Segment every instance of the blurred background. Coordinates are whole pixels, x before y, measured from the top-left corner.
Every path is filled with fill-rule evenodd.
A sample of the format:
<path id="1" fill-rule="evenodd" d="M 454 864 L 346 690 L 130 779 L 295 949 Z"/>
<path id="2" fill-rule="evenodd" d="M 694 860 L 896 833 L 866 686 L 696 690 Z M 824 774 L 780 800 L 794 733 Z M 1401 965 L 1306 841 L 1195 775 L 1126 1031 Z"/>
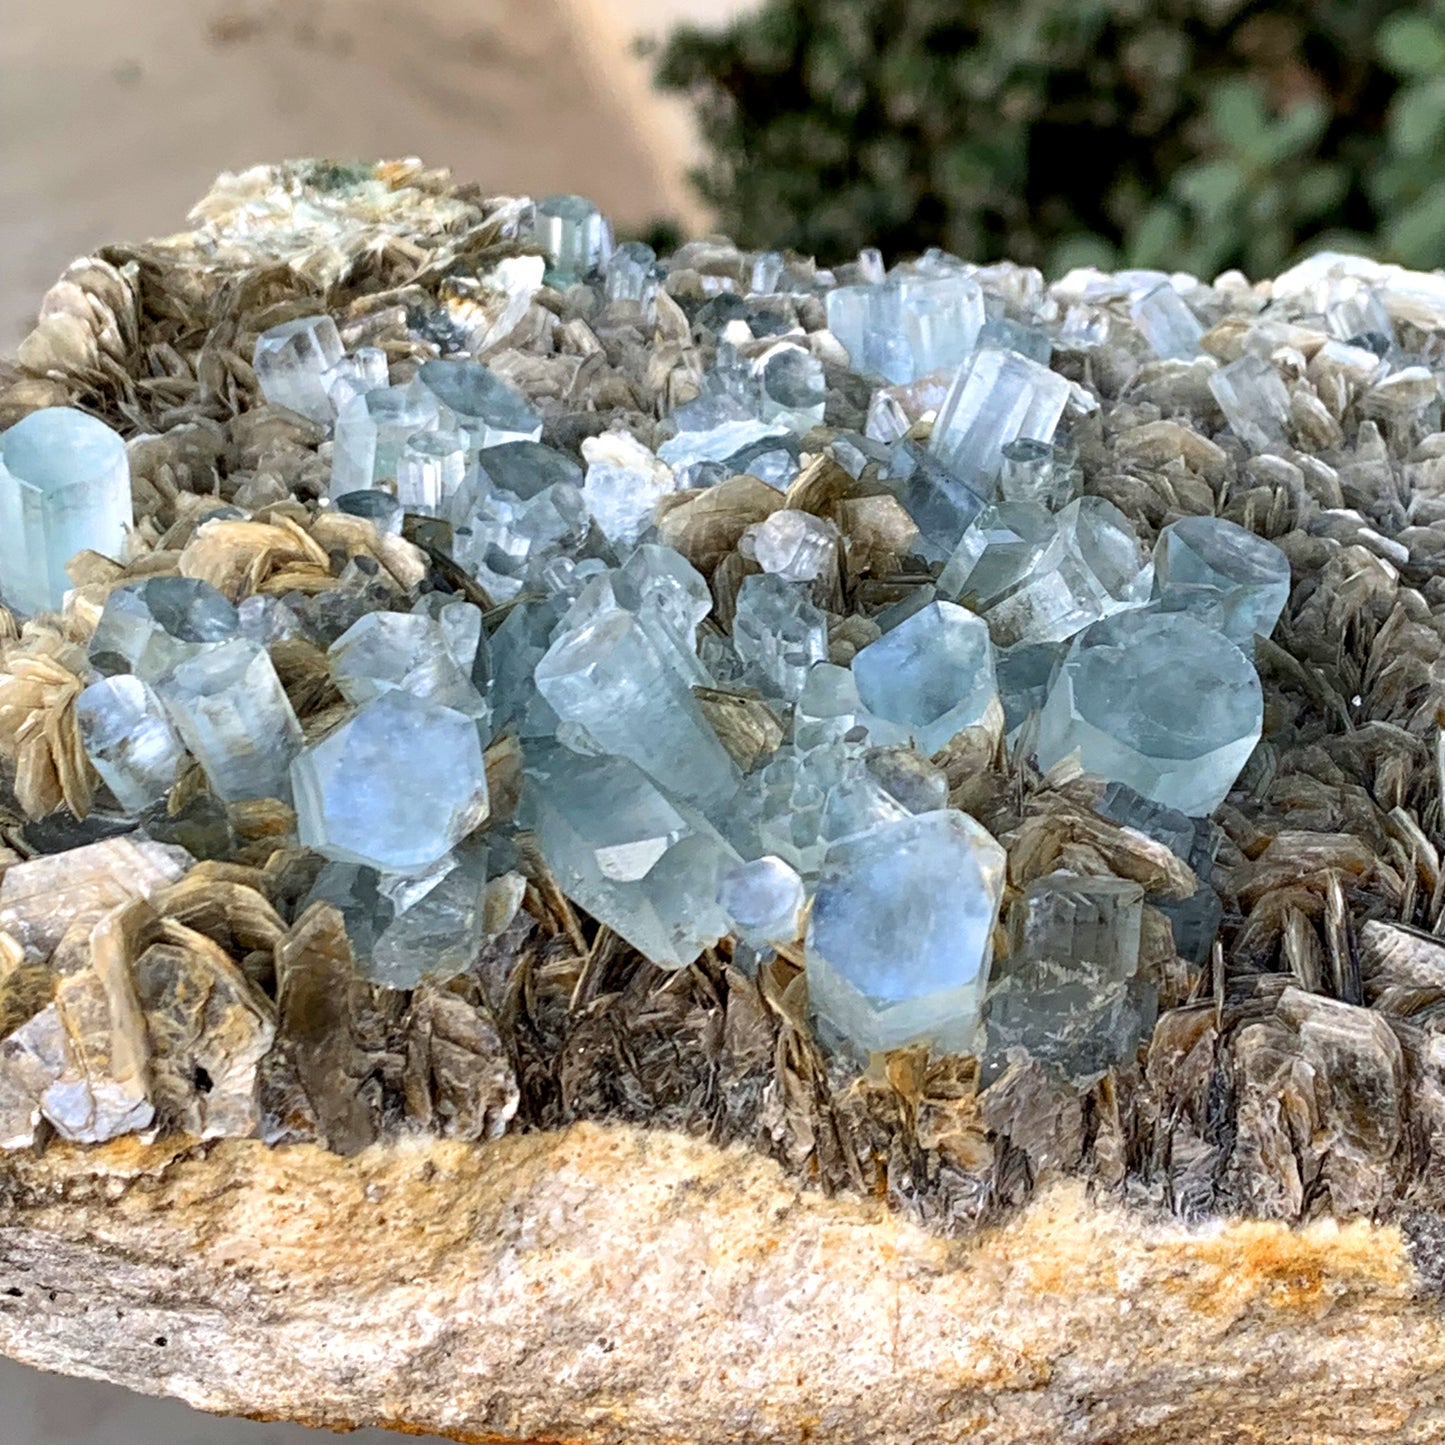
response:
<path id="1" fill-rule="evenodd" d="M 1077 263 L 1269 275 L 1309 249 L 1348 247 L 1427 269 L 1445 264 L 1445 0 L 752 0 L 129 0 L 5 0 L 0 41 L 0 347 L 11 347 L 30 325 L 39 296 L 68 260 L 102 243 L 175 231 L 217 171 L 295 155 L 420 156 L 496 193 L 582 191 L 611 215 L 621 235 L 686 235 L 722 228 L 748 247 L 803 250 L 831 263 L 876 244 L 890 261 L 934 244 L 978 262 L 1006 257 L 1057 273 Z M 294 1445 L 319 1438 L 297 1428 L 222 1421 L 90 1383 L 55 1381 L 0 1360 L 0 1445 Z"/>

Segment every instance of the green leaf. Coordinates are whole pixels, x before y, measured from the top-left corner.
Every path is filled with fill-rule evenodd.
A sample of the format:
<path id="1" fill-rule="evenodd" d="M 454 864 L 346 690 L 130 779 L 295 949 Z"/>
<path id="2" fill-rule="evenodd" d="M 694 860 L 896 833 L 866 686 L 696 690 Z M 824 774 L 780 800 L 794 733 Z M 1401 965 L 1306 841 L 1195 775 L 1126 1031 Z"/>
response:
<path id="1" fill-rule="evenodd" d="M 1178 264 L 1178 258 L 1184 242 L 1184 221 L 1176 207 L 1165 200 L 1150 206 L 1127 238 L 1125 250 L 1128 264 L 1133 267 L 1172 269 Z"/>
<path id="2" fill-rule="evenodd" d="M 1423 157 L 1435 150 L 1445 128 L 1445 77 L 1437 76 L 1404 86 L 1396 93 L 1388 113 L 1388 133 L 1393 149 L 1400 154 L 1411 157 Z"/>
<path id="3" fill-rule="evenodd" d="M 1208 108 L 1217 136 L 1231 148 L 1250 156 L 1258 154 L 1270 129 L 1260 90 L 1249 80 L 1233 80 L 1216 86 L 1209 97 Z"/>
<path id="4" fill-rule="evenodd" d="M 1378 50 L 1385 65 L 1400 74 L 1426 76 L 1437 75 L 1445 66 L 1445 25 L 1422 14 L 1403 14 L 1393 17 L 1381 26 L 1377 39 Z"/>
<path id="5" fill-rule="evenodd" d="M 1261 144 L 1260 160 L 1267 165 L 1276 165 L 1290 158 L 1312 150 L 1321 139 L 1329 122 L 1329 107 L 1323 100 L 1314 99 L 1294 106 L 1279 118 L 1269 129 Z"/>
<path id="6" fill-rule="evenodd" d="M 1341 204 L 1349 190 L 1349 173 L 1342 164 L 1319 163 L 1308 167 L 1298 176 L 1293 185 L 1293 198 L 1296 221 L 1312 221 L 1331 213 Z"/>
<path id="7" fill-rule="evenodd" d="M 1445 179 L 1435 183 L 1415 202 L 1396 216 L 1386 230 L 1384 248 L 1389 256 L 1411 267 L 1429 269 L 1445 263 Z"/>
<path id="8" fill-rule="evenodd" d="M 1235 205 L 1244 191 L 1246 178 L 1240 166 L 1231 159 L 1202 163 L 1182 168 L 1175 175 L 1171 189 L 1177 192 L 1191 207 L 1207 217 L 1219 215 Z"/>
<path id="9" fill-rule="evenodd" d="M 1046 269 L 1049 276 L 1058 277 L 1077 267 L 1094 266 L 1107 271 L 1117 267 L 1119 258 L 1115 248 L 1105 238 L 1092 233 L 1076 233 L 1059 239 L 1050 250 Z"/>

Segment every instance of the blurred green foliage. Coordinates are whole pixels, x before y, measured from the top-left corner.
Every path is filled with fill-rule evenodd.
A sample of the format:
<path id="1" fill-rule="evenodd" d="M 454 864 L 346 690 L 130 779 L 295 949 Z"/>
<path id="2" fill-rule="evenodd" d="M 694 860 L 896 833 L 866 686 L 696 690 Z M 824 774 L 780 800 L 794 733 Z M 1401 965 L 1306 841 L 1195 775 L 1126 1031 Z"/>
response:
<path id="1" fill-rule="evenodd" d="M 750 247 L 792 247 L 835 261 L 873 244 L 894 256 L 937 245 L 974 260 L 1007 257 L 1057 271 L 1080 262 L 1187 269 L 1206 278 L 1235 265 L 1255 276 L 1276 272 L 1305 247 L 1339 243 L 1425 268 L 1445 263 L 1445 0 L 1428 7 L 1397 0 L 789 0 L 770 0 L 722 32 L 680 29 L 659 55 L 658 82 L 694 97 L 711 156 L 696 180 L 728 231 Z"/>

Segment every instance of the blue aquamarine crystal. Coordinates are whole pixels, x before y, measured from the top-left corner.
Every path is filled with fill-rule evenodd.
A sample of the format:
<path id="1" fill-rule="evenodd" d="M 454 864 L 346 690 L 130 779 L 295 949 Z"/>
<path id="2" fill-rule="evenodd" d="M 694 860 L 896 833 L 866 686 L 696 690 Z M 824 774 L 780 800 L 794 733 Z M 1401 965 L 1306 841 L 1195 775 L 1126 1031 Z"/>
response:
<path id="1" fill-rule="evenodd" d="M 645 318 L 651 315 L 662 274 L 653 247 L 640 242 L 625 242 L 614 247 L 606 263 L 604 273 L 604 293 L 607 301 L 636 303 Z"/>
<path id="2" fill-rule="evenodd" d="M 395 484 L 403 449 L 411 435 L 437 428 L 439 411 L 435 397 L 417 386 L 376 388 L 357 395 L 345 404 L 338 416 L 333 446 L 330 495 L 333 499 L 351 492 L 369 489 L 383 483 Z"/>
<path id="3" fill-rule="evenodd" d="M 634 546 L 652 524 L 656 503 L 677 489 L 673 470 L 627 432 L 611 432 L 585 440 L 582 449 L 587 467 L 581 494 L 590 513 L 609 542 L 622 547 Z"/>
<path id="4" fill-rule="evenodd" d="M 861 1051 L 882 1051 L 924 1041 L 943 1049 L 971 1051 L 988 979 L 993 935 L 1004 884 L 1005 853 L 991 835 L 969 816 L 953 809 L 897 819 L 837 841 L 828 849 L 814 899 L 805 946 L 810 1008 Z"/>
<path id="5" fill-rule="evenodd" d="M 538 442 L 543 422 L 539 413 L 518 389 L 480 363 L 454 360 L 433 360 L 425 362 L 417 373 L 415 386 L 435 400 L 440 412 L 440 427 L 463 434 L 473 451 L 524 441 Z"/>
<path id="6" fill-rule="evenodd" d="M 1092 622 L 1148 601 L 1153 566 L 1146 563 L 1138 537 L 1122 513 L 1103 497 L 1085 496 L 1070 503 L 1053 519 L 1032 503 L 1003 503 L 982 516 L 964 539 L 939 582 L 944 594 L 955 591 L 983 613 L 995 643 L 1001 647 L 1059 642 L 1073 636 Z"/>
<path id="7" fill-rule="evenodd" d="M 563 287 L 583 280 L 606 265 L 611 251 L 612 241 L 609 223 L 595 205 L 582 196 L 558 193 L 535 202 L 533 232 L 547 255 L 547 279 L 550 284 Z"/>
<path id="8" fill-rule="evenodd" d="M 1209 377 L 1209 387 L 1232 431 L 1252 451 L 1258 452 L 1286 442 L 1289 413 L 1289 394 L 1279 374 L 1270 362 L 1252 352 L 1220 368 Z"/>
<path id="9" fill-rule="evenodd" d="M 1030 882 L 1009 912 L 1010 943 L 1006 973 L 1018 973 L 1031 964 L 1051 965 L 1102 983 L 1124 982 L 1138 972 L 1144 895 L 1143 886 L 1131 880 L 1055 873 Z"/>
<path id="10" fill-rule="evenodd" d="M 1226 520 L 1210 516 L 1190 516 L 1170 524 L 1161 531 L 1154 552 L 1154 595 L 1164 609 L 1190 612 L 1219 629 L 1249 653 L 1256 635 L 1269 636 L 1288 601 L 1291 577 L 1289 560 L 1278 546 Z"/>
<path id="11" fill-rule="evenodd" d="M 1081 478 L 1077 463 L 1077 447 L 1071 440 L 1051 443 L 1019 437 L 1002 448 L 1003 460 L 999 476 L 998 491 L 1003 501 L 1037 503 L 1055 512 L 1077 496 Z"/>
<path id="12" fill-rule="evenodd" d="M 487 817 L 489 800 L 480 739 L 474 721 L 463 714 L 395 688 L 382 693 L 320 741 L 307 747 L 292 763 L 290 773 L 301 841 L 331 859 L 374 867 L 384 872 L 418 874 L 432 867 Z"/>
<path id="13" fill-rule="evenodd" d="M 734 646 L 752 681 L 768 695 L 790 700 L 796 698 L 811 667 L 827 657 L 827 623 L 825 614 L 811 601 L 803 584 L 791 583 L 774 573 L 745 577 L 737 596 L 733 635 Z"/>
<path id="14" fill-rule="evenodd" d="M 1262 689 L 1253 665 L 1230 640 L 1185 613 L 1125 612 L 1089 626 L 1074 642 L 1054 681 L 1040 719 L 1038 758 L 1045 769 L 1076 752 L 1085 770 L 1128 785 L 1144 796 L 1190 815 L 1206 815 L 1222 802 L 1261 736 L 1263 710 Z"/>
<path id="15" fill-rule="evenodd" d="M 235 638 L 218 644 L 176 665 L 156 682 L 156 689 L 189 751 L 201 766 L 214 793 L 226 802 L 258 798 L 290 799 L 288 769 L 302 742 L 300 725 L 264 646 L 244 639 Z"/>
<path id="16" fill-rule="evenodd" d="M 992 648 L 984 621 L 968 611 L 949 602 L 930 603 L 858 653 L 851 665 L 861 701 L 870 713 L 908 730 L 916 746 L 926 754 L 934 754 L 963 729 L 984 723 L 998 707 Z"/>
<path id="17" fill-rule="evenodd" d="M 461 664 L 441 622 L 424 614 L 380 611 L 366 614 L 333 643 L 328 653 L 332 676 L 343 695 L 354 704 L 363 704 L 395 688 L 416 697 L 455 710 L 482 722 L 491 715 L 488 702 L 472 681 L 470 664 Z M 453 609 L 467 609 L 480 622 L 480 611 L 466 603 L 454 603 Z"/>
<path id="18" fill-rule="evenodd" d="M 825 299 L 829 329 L 848 352 L 853 369 L 897 384 L 911 382 L 938 370 L 957 368 L 972 353 L 985 320 L 984 299 L 979 284 L 960 270 L 932 273 L 915 268 L 910 272 L 902 268 L 886 281 L 833 288 Z"/>
<path id="19" fill-rule="evenodd" d="M 344 358 L 344 348 L 332 317 L 322 315 L 299 318 L 262 331 L 255 344 L 252 365 L 267 404 L 288 408 L 324 425 L 330 424 L 334 412 L 330 392 Z"/>
<path id="20" fill-rule="evenodd" d="M 187 753 L 155 692 L 138 677 L 124 675 L 106 678 L 87 687 L 76 700 L 75 711 L 83 746 L 92 765 L 125 811 L 137 815 L 165 796 L 176 780 Z"/>
<path id="21" fill-rule="evenodd" d="M 960 370 L 934 424 L 929 444 L 932 454 L 973 490 L 987 497 L 994 494 L 1003 462 L 1003 446 L 1019 438 L 1050 441 L 1071 395 L 1068 380 L 1036 362 L 1014 352 L 988 349 L 976 352 Z"/>
<path id="22" fill-rule="evenodd" d="M 1204 327 L 1173 285 L 1166 281 L 1146 290 L 1134 297 L 1131 303 L 1131 316 L 1135 325 L 1156 356 L 1161 358 L 1188 360 L 1198 356 Z"/>
<path id="23" fill-rule="evenodd" d="M 124 584 L 110 593 L 88 647 L 91 661 L 103 673 L 130 672 L 151 683 L 173 667 L 239 635 L 240 621 L 236 607 L 212 585 L 196 578 L 160 577 Z"/>
<path id="24" fill-rule="evenodd" d="M 424 978 L 447 979 L 472 967 L 484 935 L 484 902 L 488 853 L 486 845 L 467 840 L 419 875 L 389 873 L 361 864 L 331 861 L 322 868 L 301 910 L 315 901 L 326 901 L 341 910 L 360 975 L 391 989 L 414 989 Z"/>
<path id="25" fill-rule="evenodd" d="M 566 895 L 663 968 L 682 968 L 729 931 L 729 919 L 717 901 L 721 878 L 741 862 L 737 854 L 699 812 L 665 793 L 633 764 L 622 757 L 582 757 L 561 748 L 540 749 L 529 763 L 522 820 L 533 828 L 543 857 Z"/>
<path id="26" fill-rule="evenodd" d="M 561 632 L 536 667 L 536 688 L 560 719 L 584 729 L 604 751 L 632 760 L 669 793 L 710 813 L 726 805 L 741 781 L 738 769 L 707 722 L 689 685 L 674 669 L 637 617 L 625 611 L 612 611 L 579 628 Z"/>
<path id="27" fill-rule="evenodd" d="M 803 882 L 796 871 L 782 859 L 768 855 L 730 869 L 720 880 L 717 901 L 731 922 L 733 931 L 740 940 L 757 948 L 790 943 L 798 937 L 805 894 Z"/>
<path id="28" fill-rule="evenodd" d="M 399 460 L 396 481 L 396 499 L 402 511 L 429 516 L 450 517 L 453 501 L 462 491 L 471 454 L 467 437 L 461 432 L 449 430 L 417 432 L 405 441 Z"/>
<path id="29" fill-rule="evenodd" d="M 920 531 L 918 551 L 930 561 L 946 560 L 987 504 L 984 497 L 932 453 L 906 437 L 890 446 L 883 483 L 894 493 Z"/>
<path id="30" fill-rule="evenodd" d="M 859 694 L 857 680 L 852 669 L 821 661 L 808 672 L 794 709 L 794 741 L 801 752 L 846 741 L 879 746 L 906 743 L 909 737 L 909 728 L 872 715 L 864 705 Z"/>
<path id="31" fill-rule="evenodd" d="M 119 561 L 133 520 L 129 462 L 122 438 L 98 419 L 68 407 L 46 407 L 32 412 L 0 435 L 0 593 L 7 604 L 25 615 L 60 608 L 71 585 L 65 566 L 77 552 L 91 550 Z"/>

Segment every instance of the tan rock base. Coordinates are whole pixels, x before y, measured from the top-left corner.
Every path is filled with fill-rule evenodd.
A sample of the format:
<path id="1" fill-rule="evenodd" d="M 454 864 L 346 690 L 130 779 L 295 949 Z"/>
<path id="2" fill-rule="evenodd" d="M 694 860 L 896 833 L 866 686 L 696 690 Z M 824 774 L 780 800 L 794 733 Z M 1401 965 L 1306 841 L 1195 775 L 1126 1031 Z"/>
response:
<path id="1" fill-rule="evenodd" d="M 378 1424 L 469 1441 L 710 1442 L 967 1442 L 971 1445 L 1243 1445 L 1357 1445 L 1360 1441 L 1445 1442 L 1445 1312 L 1415 1277 L 1400 1231 L 1358 1223 L 1303 1228 L 1243 1222 L 1198 1229 L 1147 1223 L 1071 1183 L 1051 1186 L 1013 1222 L 965 1242 L 947 1242 L 893 1219 L 879 1204 L 803 1192 L 761 1157 L 661 1133 L 585 1126 L 473 1148 L 432 1140 L 376 1148 L 348 1161 L 311 1147 L 272 1150 L 252 1142 L 61 1147 L 0 1163 L 0 1350 L 26 1363 L 180 1397 L 207 1410 L 344 1428 Z"/>

